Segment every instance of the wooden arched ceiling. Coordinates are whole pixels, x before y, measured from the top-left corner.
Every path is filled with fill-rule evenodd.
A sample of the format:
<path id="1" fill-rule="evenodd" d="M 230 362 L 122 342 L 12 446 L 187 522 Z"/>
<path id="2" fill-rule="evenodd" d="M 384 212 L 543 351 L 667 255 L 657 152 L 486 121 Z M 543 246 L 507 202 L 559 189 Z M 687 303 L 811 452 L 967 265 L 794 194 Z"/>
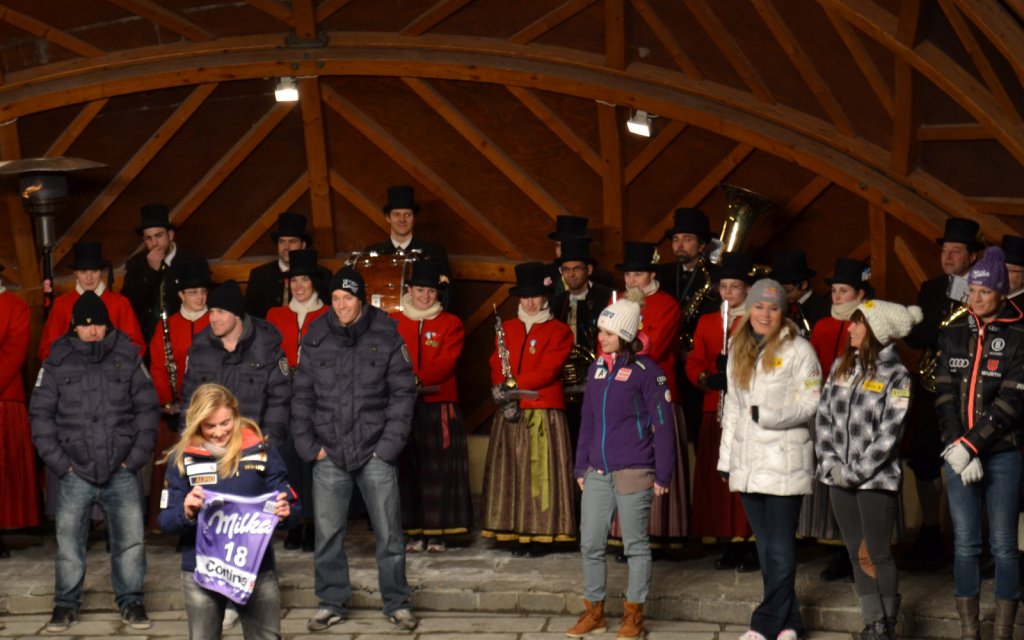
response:
<path id="1" fill-rule="evenodd" d="M 1018 106 L 1024 93 L 1024 2 L 955 0 L 542 0 L 318 0 L 214 2 L 210 0 L 7 0 L 0 4 L 0 151 L 3 158 L 69 154 L 105 162 L 109 168 L 77 177 L 68 213 L 58 221 L 58 262 L 78 239 L 102 239 L 108 256 L 119 264 L 138 247 L 133 228 L 140 204 L 159 200 L 171 205 L 181 241 L 220 261 L 221 272 L 244 275 L 245 258 L 271 252 L 264 236 L 279 212 L 290 208 L 310 214 L 321 254 L 354 250 L 385 235 L 379 207 L 387 184 L 414 183 L 424 205 L 417 232 L 446 244 L 464 280 L 508 281 L 507 261 L 549 258 L 548 230 L 562 211 L 591 216 L 605 261 L 616 259 L 623 239 L 659 240 L 676 206 L 701 206 L 719 223 L 725 211 L 717 184 L 725 180 L 755 190 L 781 205 L 754 233 L 754 249 L 770 255 L 773 247 L 804 245 L 820 273 L 839 255 L 870 256 L 882 283 L 907 290 L 933 266 L 933 239 L 949 215 L 974 217 L 991 240 L 1020 231 L 1024 205 L 1024 126 Z M 29 287 L 39 279 L 29 222 L 11 195 L 4 201 L 13 234 L 0 242 L 0 259 L 15 282 Z M 635 139 L 622 126 L 631 108 L 658 114 L 652 139 Z M 279 76 L 299 76 L 302 99 L 297 105 L 273 103 L 274 81 Z"/>

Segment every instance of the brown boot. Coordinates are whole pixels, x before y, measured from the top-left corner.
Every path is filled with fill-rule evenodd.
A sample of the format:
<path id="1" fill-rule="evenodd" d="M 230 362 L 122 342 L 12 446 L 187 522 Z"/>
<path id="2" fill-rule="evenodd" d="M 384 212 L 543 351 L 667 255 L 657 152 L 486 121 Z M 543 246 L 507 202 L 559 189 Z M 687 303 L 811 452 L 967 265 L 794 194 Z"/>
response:
<path id="1" fill-rule="evenodd" d="M 604 601 L 593 603 L 586 599 L 582 599 L 586 609 L 579 618 L 577 623 L 566 632 L 566 636 L 572 638 L 581 638 L 589 634 L 604 633 L 607 629 L 607 624 L 604 612 Z"/>
<path id="2" fill-rule="evenodd" d="M 996 599 L 995 613 L 993 623 L 993 640 L 1012 640 L 1014 625 L 1018 607 L 1018 599 Z"/>
<path id="3" fill-rule="evenodd" d="M 643 603 L 638 603 L 624 602 L 624 611 L 619 631 L 616 640 L 630 640 L 642 637 L 645 632 L 643 620 Z"/>
<path id="4" fill-rule="evenodd" d="M 962 640 L 979 640 L 980 633 L 979 610 L 979 599 L 977 595 L 973 597 L 959 597 L 955 598 L 957 611 L 960 619 Z"/>

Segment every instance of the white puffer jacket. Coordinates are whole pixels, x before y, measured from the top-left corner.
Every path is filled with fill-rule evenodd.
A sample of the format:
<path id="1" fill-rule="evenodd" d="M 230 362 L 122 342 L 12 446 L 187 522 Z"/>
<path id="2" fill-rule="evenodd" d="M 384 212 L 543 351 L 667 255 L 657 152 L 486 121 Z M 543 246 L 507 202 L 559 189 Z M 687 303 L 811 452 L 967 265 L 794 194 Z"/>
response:
<path id="1" fill-rule="evenodd" d="M 822 384 L 821 367 L 813 347 L 803 337 L 795 336 L 781 346 L 771 373 L 765 373 L 762 368 L 762 356 L 758 358 L 749 391 L 740 389 L 734 381 L 733 358 L 729 359 L 727 370 L 729 385 L 725 398 L 718 470 L 729 474 L 729 488 L 734 492 L 786 495 L 811 494 L 815 469 L 813 441 L 811 431 Z M 758 422 L 753 422 L 751 406 L 758 406 Z M 790 329 L 784 327 L 783 332 L 788 336 Z"/>

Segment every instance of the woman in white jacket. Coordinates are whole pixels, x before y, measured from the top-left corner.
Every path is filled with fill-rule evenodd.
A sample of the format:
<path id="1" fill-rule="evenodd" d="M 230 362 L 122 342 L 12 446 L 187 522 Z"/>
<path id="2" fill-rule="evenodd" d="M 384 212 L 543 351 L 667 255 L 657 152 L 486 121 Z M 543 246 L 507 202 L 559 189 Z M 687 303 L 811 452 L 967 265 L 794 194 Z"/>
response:
<path id="1" fill-rule="evenodd" d="M 753 284 L 746 301 L 747 314 L 734 334 L 727 365 L 728 391 L 725 397 L 718 470 L 733 492 L 740 492 L 746 514 L 754 533 L 763 574 L 764 596 L 751 618 L 750 628 L 740 640 L 796 640 L 806 635 L 795 592 L 795 537 L 803 495 L 811 493 L 815 469 L 810 420 L 815 416 L 821 387 L 821 368 L 811 344 L 800 336 L 796 326 L 785 317 L 786 297 L 781 283 L 765 278 Z"/>

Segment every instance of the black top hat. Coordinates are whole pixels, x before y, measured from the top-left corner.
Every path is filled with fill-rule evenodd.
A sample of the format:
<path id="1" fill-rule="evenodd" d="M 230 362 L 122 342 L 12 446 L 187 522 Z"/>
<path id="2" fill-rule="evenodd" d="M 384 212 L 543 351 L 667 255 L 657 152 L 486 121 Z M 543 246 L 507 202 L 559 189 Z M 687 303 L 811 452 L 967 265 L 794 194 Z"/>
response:
<path id="1" fill-rule="evenodd" d="M 98 242 L 80 242 L 73 245 L 73 260 L 70 267 L 74 270 L 99 270 L 109 265 L 102 257 L 102 245 Z"/>
<path id="2" fill-rule="evenodd" d="M 771 276 L 781 284 L 793 284 L 801 282 L 815 276 L 816 272 L 808 268 L 806 262 L 806 253 L 799 249 L 781 251 L 776 256 L 772 269 Z"/>
<path id="3" fill-rule="evenodd" d="M 443 285 L 440 266 L 437 262 L 430 260 L 418 260 L 413 262 L 410 278 L 406 281 L 406 285 L 411 286 L 429 287 L 437 289 Z"/>
<path id="4" fill-rule="evenodd" d="M 288 277 L 302 275 L 308 276 L 312 278 L 319 277 L 321 273 L 317 263 L 317 253 L 314 249 L 289 250 L 289 270 L 281 274 L 284 277 Z"/>
<path id="5" fill-rule="evenodd" d="M 285 212 L 278 215 L 277 228 L 271 231 L 270 235 L 275 241 L 282 237 L 295 237 L 299 238 L 305 242 L 309 243 L 311 239 L 306 230 L 307 220 L 305 216 L 301 214 L 293 212 Z"/>
<path id="6" fill-rule="evenodd" d="M 826 283 L 830 285 L 835 284 L 846 284 L 862 290 L 867 290 L 869 286 L 868 281 L 870 274 L 870 270 L 867 264 L 859 260 L 848 258 L 838 258 L 835 263 L 834 275 L 830 278 L 826 278 Z"/>
<path id="7" fill-rule="evenodd" d="M 1024 237 L 1011 235 L 1004 235 L 1002 239 L 1002 248 L 1005 255 L 1005 263 L 1021 266 L 1024 266 Z"/>
<path id="8" fill-rule="evenodd" d="M 972 220 L 961 218 L 950 218 L 946 220 L 944 234 L 942 237 L 936 239 L 936 243 L 941 245 L 946 242 L 963 243 L 967 245 L 968 251 L 978 251 L 984 248 L 984 244 L 978 238 L 980 228 L 978 223 Z"/>
<path id="9" fill-rule="evenodd" d="M 420 209 L 420 205 L 415 201 L 415 192 L 413 186 L 403 185 L 387 187 L 387 202 L 383 207 L 383 211 L 386 215 L 393 209 L 411 209 L 414 213 L 418 213 Z"/>
<path id="10" fill-rule="evenodd" d="M 653 243 L 641 242 L 625 242 L 624 247 L 624 262 L 614 266 L 619 271 L 630 272 L 635 271 L 644 272 L 656 272 L 658 268 L 656 256 L 656 245 Z"/>
<path id="11" fill-rule="evenodd" d="M 585 239 L 587 242 L 592 241 L 592 237 L 588 233 L 588 225 L 589 219 L 586 217 L 567 215 L 560 215 L 556 217 L 556 230 L 548 234 L 548 238 L 555 241 L 563 242 L 570 239 L 577 238 Z"/>
<path id="12" fill-rule="evenodd" d="M 561 241 L 560 257 L 555 262 L 559 266 L 566 262 L 575 261 L 584 262 L 588 264 L 594 264 L 594 260 L 589 252 L 590 240 L 580 237 L 568 238 Z"/>
<path id="13" fill-rule="evenodd" d="M 176 260 L 172 268 L 174 273 L 174 283 L 177 291 L 181 291 L 192 288 L 208 288 L 212 286 L 212 280 L 210 270 L 207 261 L 201 258 L 181 260 Z"/>
<path id="14" fill-rule="evenodd" d="M 166 205 L 157 203 L 143 205 L 140 210 L 140 223 L 135 229 L 136 233 L 141 234 L 145 229 L 155 227 L 162 227 L 171 230 L 176 229 L 176 226 L 169 221 L 169 209 Z"/>
<path id="15" fill-rule="evenodd" d="M 711 238 L 712 234 L 707 216 L 700 210 L 696 208 L 680 208 L 675 210 L 674 215 L 674 225 L 666 231 L 665 236 L 666 240 L 676 234 L 685 233 L 693 234 L 699 237 L 703 243 L 707 243 Z"/>
<path id="16" fill-rule="evenodd" d="M 549 292 L 547 287 L 544 283 L 546 275 L 545 265 L 540 262 L 529 262 L 515 265 L 515 269 L 517 284 L 510 289 L 510 294 L 521 297 L 547 296 Z"/>
<path id="17" fill-rule="evenodd" d="M 713 278 L 717 281 L 724 279 L 730 279 L 741 280 L 749 284 L 754 283 L 754 269 L 755 267 L 753 257 L 746 253 L 742 252 L 726 252 L 721 254 L 721 258 L 719 266 L 714 271 Z"/>

